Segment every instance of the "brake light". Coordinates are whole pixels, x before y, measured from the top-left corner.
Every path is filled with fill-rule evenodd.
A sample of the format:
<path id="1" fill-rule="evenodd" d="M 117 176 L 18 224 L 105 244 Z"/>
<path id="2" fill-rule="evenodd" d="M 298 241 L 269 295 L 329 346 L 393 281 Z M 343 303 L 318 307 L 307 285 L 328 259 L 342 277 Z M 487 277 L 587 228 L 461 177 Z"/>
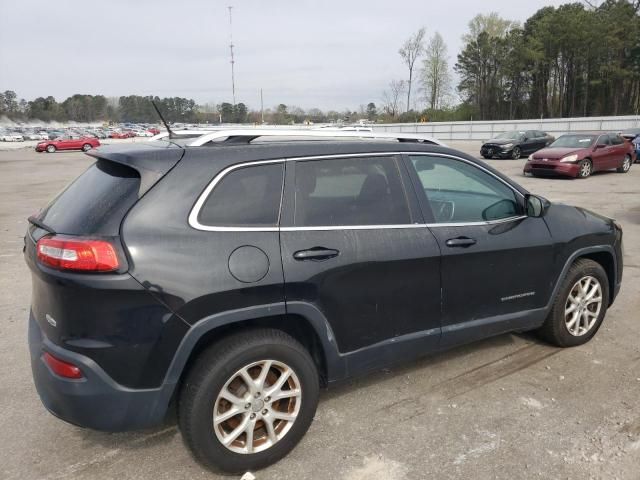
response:
<path id="1" fill-rule="evenodd" d="M 54 373 L 62 377 L 66 378 L 75 379 L 79 379 L 83 377 L 81 370 L 76 366 L 72 364 L 57 358 L 47 352 L 43 352 L 43 358 L 45 362 L 51 369 Z"/>
<path id="2" fill-rule="evenodd" d="M 109 241 L 88 239 L 53 236 L 41 238 L 37 243 L 37 256 L 40 262 L 46 265 L 57 269 L 66 270 L 103 272 L 113 271 L 119 268 L 118 256 L 113 245 Z"/>

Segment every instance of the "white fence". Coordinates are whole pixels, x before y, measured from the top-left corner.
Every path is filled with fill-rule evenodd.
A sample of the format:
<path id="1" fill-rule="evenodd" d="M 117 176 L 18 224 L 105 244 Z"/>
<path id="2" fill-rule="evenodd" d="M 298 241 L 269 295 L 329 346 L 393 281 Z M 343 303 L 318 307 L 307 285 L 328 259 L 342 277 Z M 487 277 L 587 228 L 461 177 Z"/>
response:
<path id="1" fill-rule="evenodd" d="M 512 130 L 541 130 L 556 136 L 570 132 L 581 132 L 598 130 L 617 131 L 635 127 L 640 128 L 640 116 L 619 116 L 617 117 L 590 117 L 523 120 L 491 121 L 446 122 L 387 124 L 378 124 L 372 125 L 373 131 L 425 133 L 441 140 L 487 140 L 502 132 Z"/>

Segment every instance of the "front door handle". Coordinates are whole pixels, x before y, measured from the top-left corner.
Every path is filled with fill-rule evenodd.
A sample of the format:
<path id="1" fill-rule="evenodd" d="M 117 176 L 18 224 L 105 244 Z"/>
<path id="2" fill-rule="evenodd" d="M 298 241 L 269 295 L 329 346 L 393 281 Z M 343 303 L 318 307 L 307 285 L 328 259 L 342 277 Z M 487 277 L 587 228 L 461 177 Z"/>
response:
<path id="1" fill-rule="evenodd" d="M 476 244 L 476 240 L 472 238 L 466 237 L 456 237 L 458 238 L 453 238 L 446 241 L 446 245 L 449 247 L 460 247 L 465 248 L 473 245 Z"/>
<path id="2" fill-rule="evenodd" d="M 294 259 L 300 261 L 309 260 L 313 260 L 318 261 L 333 258 L 339 255 L 339 251 L 335 249 L 331 249 L 323 247 L 313 247 L 313 248 L 305 250 L 298 251 L 293 254 Z"/>

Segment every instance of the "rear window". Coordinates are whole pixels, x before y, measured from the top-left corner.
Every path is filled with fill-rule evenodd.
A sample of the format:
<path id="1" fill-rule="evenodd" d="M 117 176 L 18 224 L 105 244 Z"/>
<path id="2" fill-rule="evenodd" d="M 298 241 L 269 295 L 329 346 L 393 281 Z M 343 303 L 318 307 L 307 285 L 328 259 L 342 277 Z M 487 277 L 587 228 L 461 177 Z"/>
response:
<path id="1" fill-rule="evenodd" d="M 43 211 L 39 217 L 42 222 L 54 229 L 57 233 L 91 235 L 118 235 L 120 224 L 125 215 L 137 200 L 140 184 L 139 174 L 133 169 L 116 163 L 104 160 L 98 160 L 56 197 Z"/>
<path id="2" fill-rule="evenodd" d="M 224 176 L 215 187 L 203 205 L 198 216 L 198 221 L 205 226 L 232 227 L 275 227 L 278 223 L 283 181 L 283 165 L 279 163 L 250 166 L 237 169 Z"/>

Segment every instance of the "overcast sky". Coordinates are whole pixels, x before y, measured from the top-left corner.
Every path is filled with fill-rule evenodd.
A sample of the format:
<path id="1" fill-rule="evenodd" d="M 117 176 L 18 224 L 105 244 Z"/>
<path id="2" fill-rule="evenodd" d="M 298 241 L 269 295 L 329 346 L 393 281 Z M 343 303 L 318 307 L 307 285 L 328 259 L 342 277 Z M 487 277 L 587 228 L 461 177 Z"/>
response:
<path id="1" fill-rule="evenodd" d="M 390 80 L 406 78 L 407 73 L 397 52 L 404 40 L 421 26 L 426 26 L 428 36 L 439 30 L 448 46 L 451 68 L 455 62 L 469 20 L 478 13 L 498 12 L 502 17 L 522 22 L 542 6 L 566 3 L 559 0 L 450 0 L 446 1 L 408 0 L 320 1 L 298 0 L 187 0 L 179 1 L 151 0 L 0 0 L 0 92 L 10 88 L 26 99 L 52 95 L 60 101 L 74 93 L 100 94 L 117 96 L 129 94 L 190 97 L 201 103 L 231 102 L 228 4 L 233 6 L 233 36 L 236 58 L 236 99 L 259 109 L 259 89 L 263 88 L 265 108 L 281 103 L 309 108 L 335 109 L 354 108 L 372 101 L 377 103 Z"/>

